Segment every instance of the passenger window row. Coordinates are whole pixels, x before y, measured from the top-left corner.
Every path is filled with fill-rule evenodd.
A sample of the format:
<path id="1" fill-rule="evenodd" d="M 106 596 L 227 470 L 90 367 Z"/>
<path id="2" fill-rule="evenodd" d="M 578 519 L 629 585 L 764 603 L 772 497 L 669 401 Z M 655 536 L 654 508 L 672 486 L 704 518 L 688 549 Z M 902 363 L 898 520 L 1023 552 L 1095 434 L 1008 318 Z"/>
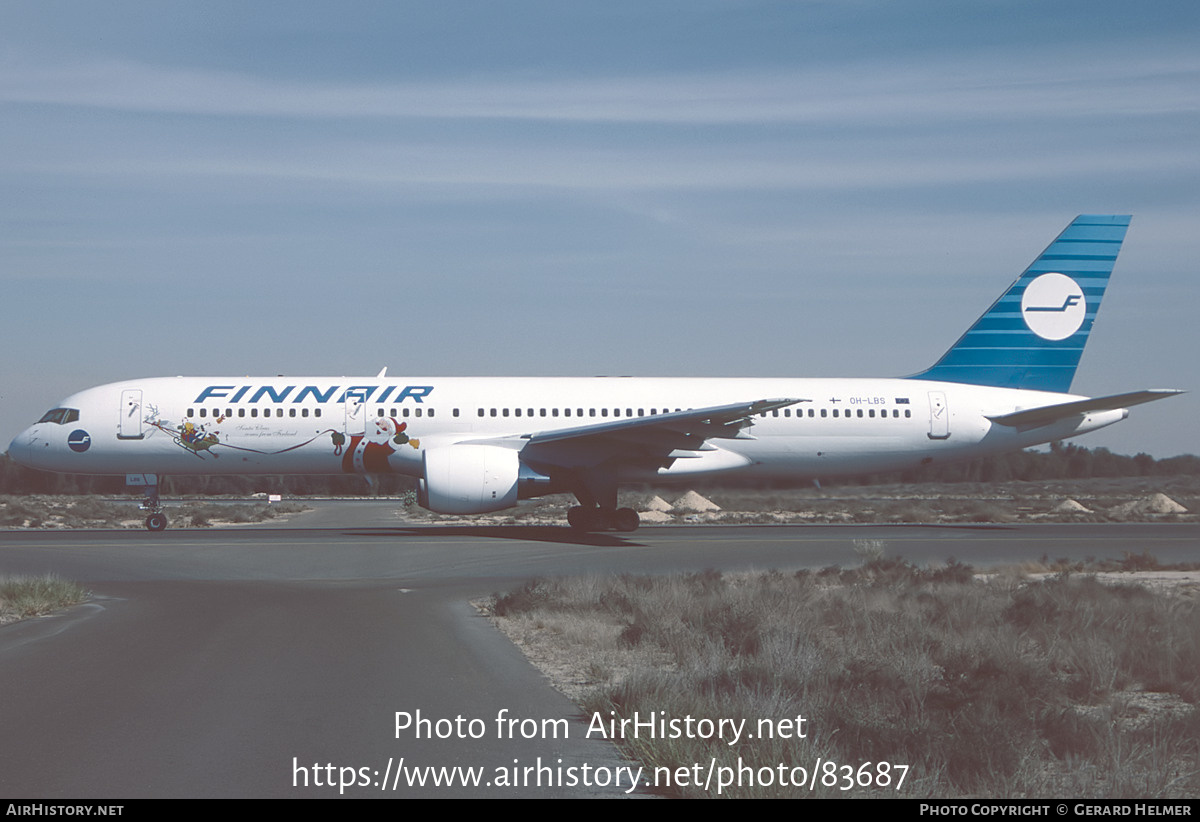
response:
<path id="1" fill-rule="evenodd" d="M 875 408 L 865 409 L 836 408 L 828 409 L 803 408 L 795 410 L 795 417 L 820 418 L 834 417 L 851 418 L 912 418 L 911 409 L 903 409 L 903 415 L 899 408 L 885 409 L 878 409 L 878 415 Z M 792 417 L 792 408 L 781 409 L 775 409 L 768 413 L 773 417 Z"/>
<path id="2" fill-rule="evenodd" d="M 477 409 L 477 417 L 552 417 L 627 418 L 648 416 L 645 408 L 561 408 L 481 408 Z M 911 409 L 811 408 L 784 408 L 762 413 L 760 417 L 785 418 L 912 418 Z M 295 418 L 322 417 L 322 409 L 294 408 L 270 407 L 242 407 L 225 409 L 200 407 L 197 414 L 194 408 L 188 408 L 187 416 L 222 418 Z M 376 416 L 404 417 L 435 417 L 435 409 L 418 407 L 386 408 L 379 407 Z M 39 422 L 52 422 L 63 424 L 78 420 L 79 412 L 75 409 L 53 409 L 45 414 Z M 649 408 L 649 415 L 653 416 L 672 412 L 670 408 Z M 454 408 L 451 416 L 460 417 L 460 409 Z"/>
<path id="3" fill-rule="evenodd" d="M 281 418 L 285 417 L 296 418 L 321 417 L 321 409 L 297 408 L 288 408 L 285 416 L 285 408 L 257 407 L 246 408 L 240 407 L 235 410 L 231 408 L 212 408 L 200 407 L 197 414 L 193 408 L 188 408 L 187 417 L 197 416 L 201 418 L 211 417 L 219 419 L 238 418 L 268 418 L 272 417 Z"/>
<path id="4" fill-rule="evenodd" d="M 538 409 L 530 408 L 517 408 L 513 409 L 505 408 L 480 408 L 476 409 L 478 417 L 523 417 L 592 417 L 606 418 L 610 416 L 617 418 L 625 417 L 627 418 L 648 416 L 645 408 L 634 408 L 586 408 L 542 408 Z M 669 408 L 652 408 L 648 410 L 650 416 L 672 412 Z M 675 412 L 683 410 L 676 407 Z"/>

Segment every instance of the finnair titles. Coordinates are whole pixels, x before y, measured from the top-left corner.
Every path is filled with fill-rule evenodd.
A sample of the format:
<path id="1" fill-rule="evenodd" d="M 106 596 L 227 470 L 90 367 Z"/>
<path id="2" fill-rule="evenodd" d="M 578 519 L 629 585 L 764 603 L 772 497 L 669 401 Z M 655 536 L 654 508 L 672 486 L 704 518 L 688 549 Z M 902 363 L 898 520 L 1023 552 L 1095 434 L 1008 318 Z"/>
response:
<path id="1" fill-rule="evenodd" d="M 531 497 L 570 492 L 579 501 L 566 512 L 569 525 L 580 530 L 636 530 L 638 513 L 616 505 L 621 483 L 664 482 L 702 477 L 816 479 L 895 470 L 1016 450 L 1093 431 L 1127 418 L 1131 406 L 1182 393 L 1173 389 L 1149 389 L 1096 398 L 1071 393 L 1071 385 L 1130 221 L 1127 215 L 1082 215 L 1075 219 L 933 366 L 909 377 L 851 379 L 755 378 L 388 378 L 385 370 L 373 379 L 184 377 L 140 379 L 89 388 L 65 399 L 12 441 L 8 454 L 22 465 L 60 472 L 126 475 L 128 483 L 145 486 L 146 528 L 160 530 L 168 524 L 157 494 L 162 475 L 400 473 L 417 479 L 419 505 L 444 514 L 473 514 L 503 510 Z"/>
<path id="2" fill-rule="evenodd" d="M 244 400 L 248 403 L 258 403 L 262 401 L 277 403 L 285 403 L 297 385 L 288 385 L 279 390 L 270 385 L 257 386 L 211 385 L 204 388 L 193 402 L 200 404 L 210 400 L 225 400 L 230 403 L 238 403 Z M 433 390 L 433 386 L 405 386 L 397 390 L 397 385 L 353 385 L 346 387 L 335 401 L 344 404 L 348 397 L 361 397 L 369 400 L 377 389 L 383 389 L 373 401 L 383 403 L 394 395 L 393 403 L 400 403 L 409 398 L 418 403 Z M 336 385 L 329 386 L 303 385 L 292 399 L 293 403 L 315 402 L 323 404 L 331 402 L 340 386 Z"/>

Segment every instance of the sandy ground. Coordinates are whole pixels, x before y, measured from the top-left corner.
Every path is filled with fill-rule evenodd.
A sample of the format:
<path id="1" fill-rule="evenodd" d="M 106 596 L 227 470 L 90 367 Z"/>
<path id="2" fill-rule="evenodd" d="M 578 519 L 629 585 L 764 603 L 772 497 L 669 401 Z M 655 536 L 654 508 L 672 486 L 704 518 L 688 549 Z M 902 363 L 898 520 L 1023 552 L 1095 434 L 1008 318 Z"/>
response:
<path id="1" fill-rule="evenodd" d="M 800 523 L 1110 522 L 1194 521 L 1200 508 L 1200 477 L 1178 477 L 1072 480 L 1030 482 L 814 487 L 779 489 L 751 489 L 734 487 L 645 489 L 622 491 L 618 504 L 638 510 L 643 525 L 699 523 L 727 524 Z M 473 522 L 477 524 L 560 524 L 574 498 L 559 496 L 541 500 L 523 501 L 516 509 L 466 518 L 438 515 L 412 506 L 405 509 L 403 519 L 420 522 Z"/>

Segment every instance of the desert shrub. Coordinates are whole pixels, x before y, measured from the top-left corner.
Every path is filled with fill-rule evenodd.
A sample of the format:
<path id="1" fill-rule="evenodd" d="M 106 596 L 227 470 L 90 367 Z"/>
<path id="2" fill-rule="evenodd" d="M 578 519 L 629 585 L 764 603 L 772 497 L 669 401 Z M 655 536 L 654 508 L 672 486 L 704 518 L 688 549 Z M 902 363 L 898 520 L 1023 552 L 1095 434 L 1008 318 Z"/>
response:
<path id="1" fill-rule="evenodd" d="M 530 612 L 547 604 L 550 598 L 549 586 L 546 580 L 540 579 L 533 579 L 524 583 L 514 591 L 503 595 L 493 594 L 493 612 L 499 616 L 512 616 Z"/>
<path id="2" fill-rule="evenodd" d="M 810 765 L 817 753 L 840 762 L 889 761 L 912 766 L 914 795 L 1042 794 L 1055 786 L 1092 795 L 1182 795 L 1196 780 L 1156 778 L 1154 767 L 1196 761 L 1195 710 L 1133 731 L 1116 729 L 1119 708 L 1108 705 L 1121 688 L 1165 688 L 1194 701 L 1200 668 L 1200 629 L 1191 603 L 1126 586 L 1104 586 L 1092 578 L 1064 572 L 1043 582 L 1017 584 L 1013 578 L 979 583 L 969 566 L 951 560 L 943 568 L 923 569 L 881 556 L 852 573 L 766 573 L 747 578 L 709 572 L 671 577 L 624 577 L 587 583 L 527 583 L 508 596 L 511 602 L 575 612 L 584 607 L 622 624 L 617 644 L 646 659 L 670 659 L 669 665 L 637 669 L 585 697 L 585 707 L 618 716 L 776 717 L 805 715 L 814 734 L 800 745 L 760 739 L 734 747 L 702 740 L 624 740 L 621 744 L 647 766 L 673 766 L 715 758 L 721 763 Z M 746 790 L 738 795 L 794 795 L 788 788 Z M 1076 777 L 1081 760 L 1096 763 L 1087 782 Z M 703 796 L 698 788 L 677 788 L 672 795 Z M 561 604 L 573 588 L 581 602 Z"/>
<path id="3" fill-rule="evenodd" d="M 4 500 L 3 506 L 0 510 L 0 525 L 23 527 L 21 526 L 38 527 L 43 523 L 44 512 L 28 501 L 19 497 L 11 497 Z"/>

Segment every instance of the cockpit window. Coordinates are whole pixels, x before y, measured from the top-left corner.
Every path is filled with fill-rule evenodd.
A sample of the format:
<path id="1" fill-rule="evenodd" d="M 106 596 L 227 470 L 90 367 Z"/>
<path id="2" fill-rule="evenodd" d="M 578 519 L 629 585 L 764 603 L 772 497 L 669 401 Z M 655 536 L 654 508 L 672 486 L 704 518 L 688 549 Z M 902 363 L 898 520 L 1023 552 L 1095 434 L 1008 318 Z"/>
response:
<path id="1" fill-rule="evenodd" d="M 79 417 L 79 410 L 68 408 L 57 408 L 46 412 L 38 423 L 47 423 L 66 424 L 78 421 Z"/>

